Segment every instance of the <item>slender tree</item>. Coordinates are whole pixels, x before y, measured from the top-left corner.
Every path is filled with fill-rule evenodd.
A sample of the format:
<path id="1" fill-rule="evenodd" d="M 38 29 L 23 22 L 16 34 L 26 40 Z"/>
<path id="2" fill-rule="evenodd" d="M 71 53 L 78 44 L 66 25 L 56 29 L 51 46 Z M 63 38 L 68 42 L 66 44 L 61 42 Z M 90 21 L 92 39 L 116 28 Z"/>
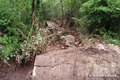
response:
<path id="1" fill-rule="evenodd" d="M 39 11 L 40 5 L 41 0 L 37 0 L 37 4 L 36 7 L 37 11 Z"/>
<path id="2" fill-rule="evenodd" d="M 60 0 L 61 8 L 62 19 L 61 20 L 61 28 L 63 25 L 63 14 L 64 16 L 63 9 L 63 0 Z"/>
<path id="3" fill-rule="evenodd" d="M 16 7 L 16 4 L 17 0 L 14 0 L 14 7 Z"/>
<path id="4" fill-rule="evenodd" d="M 32 0 L 32 26 L 34 26 L 35 14 L 35 0 Z"/>

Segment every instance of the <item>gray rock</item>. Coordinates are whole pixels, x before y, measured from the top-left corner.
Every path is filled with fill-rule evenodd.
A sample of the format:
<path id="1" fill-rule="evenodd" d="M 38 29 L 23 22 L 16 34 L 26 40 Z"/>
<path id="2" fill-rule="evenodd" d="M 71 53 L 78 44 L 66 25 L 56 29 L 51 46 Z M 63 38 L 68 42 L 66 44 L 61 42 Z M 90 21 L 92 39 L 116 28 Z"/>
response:
<path id="1" fill-rule="evenodd" d="M 73 46 L 75 42 L 75 37 L 71 35 L 66 35 L 68 36 L 62 36 L 61 39 L 65 39 L 65 45 L 68 46 Z"/>
<path id="2" fill-rule="evenodd" d="M 120 68 L 118 64 L 120 64 L 119 59 L 120 61 L 120 55 L 119 57 L 117 53 L 116 55 L 117 55 L 116 57 L 111 54 L 105 54 L 99 55 L 99 59 L 95 54 L 93 58 L 92 55 L 86 55 L 87 53 L 80 51 L 76 48 L 74 47 L 70 47 L 70 48 L 62 50 L 57 50 L 55 49 L 50 51 L 46 54 L 38 55 L 36 58 L 33 71 L 33 80 L 106 80 L 104 79 L 113 80 L 119 80 L 120 76 L 119 77 Z M 112 61 L 115 60 L 116 58 L 116 61 Z M 98 52 L 99 54 L 101 53 L 99 52 Z"/>

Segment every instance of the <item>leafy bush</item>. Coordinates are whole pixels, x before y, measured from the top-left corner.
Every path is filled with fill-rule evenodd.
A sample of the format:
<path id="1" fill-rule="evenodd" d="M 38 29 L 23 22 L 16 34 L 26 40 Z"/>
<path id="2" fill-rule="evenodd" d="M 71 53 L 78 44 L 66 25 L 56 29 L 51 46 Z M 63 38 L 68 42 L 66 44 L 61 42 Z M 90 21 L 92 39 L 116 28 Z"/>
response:
<path id="1" fill-rule="evenodd" d="M 35 56 L 36 54 L 40 54 L 43 50 L 44 52 L 44 50 L 46 46 L 45 47 L 46 43 L 46 39 L 44 38 L 45 34 L 44 32 L 46 32 L 42 29 L 41 28 L 38 32 L 37 30 L 37 35 L 35 36 L 27 37 L 26 41 L 25 39 L 24 42 L 21 43 L 19 47 L 20 47 L 17 53 L 21 53 L 17 55 L 16 60 L 19 64 L 22 63 L 24 63 L 30 60 L 30 58 Z"/>
<path id="2" fill-rule="evenodd" d="M 103 37 L 103 38 L 107 43 L 116 44 L 114 45 L 119 45 L 120 47 L 120 37 L 118 33 L 113 33 L 115 32 L 108 31 L 108 33 L 105 33 Z"/>
<path id="3" fill-rule="evenodd" d="M 16 55 L 14 51 L 14 49 L 15 51 L 17 47 L 18 49 L 18 38 L 15 36 L 9 36 L 9 38 L 7 34 L 4 34 L 3 38 L 0 38 L 0 44 L 1 42 L 3 46 L 4 46 L 0 52 L 0 59 L 4 60 L 5 63 L 8 59 L 9 60 L 10 57 L 14 57 Z M 14 53 L 13 54 L 13 52 L 14 52 Z"/>
<path id="4" fill-rule="evenodd" d="M 1 38 L 0 36 L 0 44 L 4 46 L 3 47 L 0 51 L 0 60 L 1 58 L 4 62 L 8 62 L 7 61 L 11 59 L 9 58 L 15 58 L 18 54 L 22 53 L 20 51 L 20 44 L 24 42 L 25 39 L 26 41 L 29 31 L 30 33 L 30 26 L 28 26 L 32 23 L 30 22 L 31 18 L 30 20 L 31 13 L 29 11 L 31 11 L 31 8 L 29 7 L 30 2 L 26 1 L 24 3 L 19 0 L 16 7 L 14 7 L 14 4 L 13 6 L 12 1 L 6 0 L 0 0 L 0 32 L 4 33 L 3 34 Z M 29 12 L 29 14 L 27 13 Z"/>
<path id="5" fill-rule="evenodd" d="M 83 3 L 81 8 L 80 9 L 80 13 L 82 13 L 81 20 L 82 25 L 86 26 L 89 30 L 91 32 L 92 32 L 96 29 L 99 29 L 103 27 L 107 30 L 110 30 L 114 32 L 119 32 L 120 34 L 120 7 L 119 3 L 120 5 L 120 0 L 88 0 L 87 2 Z"/>

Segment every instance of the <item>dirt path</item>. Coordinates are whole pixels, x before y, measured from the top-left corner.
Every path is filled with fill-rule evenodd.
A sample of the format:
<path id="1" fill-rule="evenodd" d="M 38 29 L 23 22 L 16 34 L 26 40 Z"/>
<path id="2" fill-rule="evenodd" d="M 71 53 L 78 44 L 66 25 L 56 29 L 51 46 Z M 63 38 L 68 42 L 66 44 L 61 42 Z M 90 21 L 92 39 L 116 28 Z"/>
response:
<path id="1" fill-rule="evenodd" d="M 120 47 L 108 44 L 104 44 L 102 43 L 96 42 L 93 44 L 91 40 L 82 41 L 78 38 L 77 33 L 79 32 L 74 31 L 73 33 L 71 32 L 69 33 L 68 31 L 66 35 L 60 37 L 60 40 L 52 45 L 49 46 L 44 54 L 43 54 L 36 56 L 36 60 L 35 60 L 33 72 L 32 77 L 33 80 L 120 80 Z M 56 34 L 60 32 L 62 32 L 61 33 L 67 29 L 58 27 L 57 29 L 57 24 L 56 26 L 54 22 L 54 27 L 50 22 L 48 26 L 49 27 L 54 31 L 52 32 L 56 31 Z M 52 26 L 49 26 L 50 25 Z"/>

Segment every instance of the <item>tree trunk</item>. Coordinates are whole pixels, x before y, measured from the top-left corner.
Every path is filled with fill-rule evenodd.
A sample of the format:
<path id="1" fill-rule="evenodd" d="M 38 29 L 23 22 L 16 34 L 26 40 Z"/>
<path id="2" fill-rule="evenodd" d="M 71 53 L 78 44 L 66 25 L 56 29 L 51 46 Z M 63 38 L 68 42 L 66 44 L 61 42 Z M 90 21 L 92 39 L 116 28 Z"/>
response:
<path id="1" fill-rule="evenodd" d="M 32 25 L 34 28 L 35 16 L 35 0 L 32 0 Z"/>
<path id="2" fill-rule="evenodd" d="M 70 20 L 72 16 L 72 6 L 73 8 L 72 4 L 72 0 L 71 1 L 71 11 Z"/>
<path id="3" fill-rule="evenodd" d="M 16 2 L 18 1 L 14 0 L 14 7 L 16 7 Z"/>
<path id="4" fill-rule="evenodd" d="M 63 9 L 63 0 L 60 0 L 61 6 L 61 12 L 62 16 L 60 28 L 61 27 L 63 26 L 63 14 L 64 16 Z"/>
<path id="5" fill-rule="evenodd" d="M 39 11 L 40 5 L 41 0 L 37 0 L 37 6 L 36 4 L 37 10 L 38 11 Z"/>

